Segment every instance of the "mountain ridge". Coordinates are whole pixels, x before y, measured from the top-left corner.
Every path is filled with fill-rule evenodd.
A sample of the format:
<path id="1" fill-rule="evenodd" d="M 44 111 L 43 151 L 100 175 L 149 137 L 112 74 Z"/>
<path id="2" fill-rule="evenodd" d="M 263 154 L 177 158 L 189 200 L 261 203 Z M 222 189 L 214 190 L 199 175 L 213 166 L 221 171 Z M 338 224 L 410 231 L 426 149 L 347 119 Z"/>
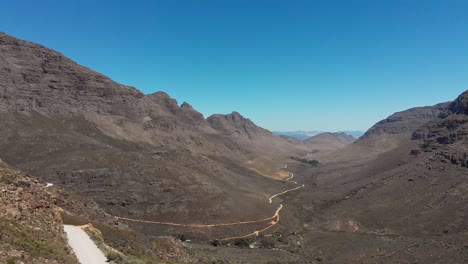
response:
<path id="1" fill-rule="evenodd" d="M 274 135 L 235 112 L 227 117 L 218 116 L 223 126 L 214 128 L 202 115 L 187 103 L 180 104 L 163 91 L 145 95 L 135 88 L 116 83 L 107 77 L 88 68 L 81 66 L 57 52 L 40 45 L 20 40 L 3 34 L 0 39 L 0 122 L 5 125 L 0 127 L 0 157 L 13 166 L 63 187 L 82 196 L 91 198 L 110 215 L 168 219 L 186 222 L 194 218 L 200 221 L 211 220 L 214 214 L 220 222 L 225 219 L 254 218 L 259 214 L 268 215 L 272 209 L 264 206 L 260 198 L 281 188 L 275 176 L 277 171 L 285 157 L 305 152 L 304 146 L 292 143 Z M 155 235 L 172 231 L 149 227 Z M 146 232 L 148 227 L 133 226 L 139 232 Z M 240 196 L 233 201 L 232 195 Z M 211 234 L 197 234 L 203 236 Z"/>

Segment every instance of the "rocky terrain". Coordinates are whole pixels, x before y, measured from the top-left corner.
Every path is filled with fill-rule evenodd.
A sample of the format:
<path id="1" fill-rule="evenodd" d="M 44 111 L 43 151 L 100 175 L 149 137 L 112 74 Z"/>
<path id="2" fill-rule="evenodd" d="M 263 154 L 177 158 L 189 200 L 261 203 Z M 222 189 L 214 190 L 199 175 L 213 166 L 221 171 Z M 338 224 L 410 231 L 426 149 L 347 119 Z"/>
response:
<path id="1" fill-rule="evenodd" d="M 468 90 L 453 101 L 428 107 L 419 107 L 396 113 L 374 125 L 357 141 L 343 134 L 321 134 L 304 142 L 293 138 L 276 136 L 236 112 L 205 118 L 186 102 L 181 104 L 163 92 L 146 95 L 131 87 L 119 84 L 43 46 L 0 33 L 0 157 L 15 169 L 1 163 L 0 168 L 0 241 L 0 262 L 12 263 L 77 263 L 65 242 L 62 224 L 87 225 L 87 229 L 101 246 L 118 255 L 113 257 L 117 263 L 150 263 L 171 262 L 194 263 L 308 263 L 466 263 L 468 259 L 468 186 L 468 126 Z M 316 159 L 321 163 L 297 162 L 301 160 L 311 161 Z M 46 187 L 45 182 L 54 183 L 54 188 Z"/>
<path id="2" fill-rule="evenodd" d="M 373 137 L 374 142 L 399 139 L 399 143 L 384 151 L 380 148 L 365 159 L 357 159 L 351 156 L 338 162 L 334 159 L 322 158 L 322 165 L 317 168 L 300 165 L 289 168 L 308 186 L 293 197 L 292 206 L 296 207 L 293 215 L 299 218 L 302 225 L 300 233 L 305 239 L 304 255 L 311 256 L 325 263 L 465 263 L 468 259 L 467 243 L 468 233 L 468 208 L 466 202 L 468 195 L 467 183 L 468 177 L 466 162 L 468 147 L 466 101 L 468 90 L 453 102 L 429 107 L 412 109 L 397 114 L 399 121 L 392 122 L 382 121 L 368 131 L 365 138 L 344 149 L 345 151 L 370 149 L 368 137 Z M 415 116 L 428 116 L 424 123 L 414 123 Z M 363 154 L 359 152 L 354 153 L 358 156 Z"/>
<path id="3" fill-rule="evenodd" d="M 62 221 L 59 209 L 56 205 L 60 198 L 48 192 L 45 183 L 35 178 L 33 178 L 9 167 L 0 161 L 0 263 L 10 263 L 77 263 L 77 260 L 66 245 L 67 245 L 62 225 Z"/>
<path id="4" fill-rule="evenodd" d="M 268 215 L 274 208 L 263 207 L 263 198 L 282 187 L 276 179 L 269 180 L 270 171 L 263 171 L 272 165 L 276 168 L 283 166 L 282 159 L 293 153 L 305 153 L 303 146 L 293 144 L 257 126 L 251 121 L 236 113 L 225 116 L 213 116 L 207 120 L 187 103 L 179 104 L 165 93 L 161 92 L 145 95 L 132 87 L 121 85 L 98 73 L 79 65 L 61 54 L 40 45 L 20 40 L 4 34 L 0 34 L 0 155 L 8 163 L 24 171 L 61 186 L 82 196 L 89 197 L 112 215 L 151 219 L 174 220 L 181 222 L 206 221 L 218 221 L 256 217 L 259 213 Z"/>

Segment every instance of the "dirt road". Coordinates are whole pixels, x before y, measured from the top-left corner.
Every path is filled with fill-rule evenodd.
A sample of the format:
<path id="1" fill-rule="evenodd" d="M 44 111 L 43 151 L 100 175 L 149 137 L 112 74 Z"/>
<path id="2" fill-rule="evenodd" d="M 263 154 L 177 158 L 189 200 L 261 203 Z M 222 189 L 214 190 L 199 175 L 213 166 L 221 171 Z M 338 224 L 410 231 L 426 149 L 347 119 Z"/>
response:
<path id="1" fill-rule="evenodd" d="M 169 222 L 165 222 L 144 220 L 130 218 L 124 217 L 116 217 L 116 218 L 128 221 L 152 224 L 166 225 L 175 226 L 185 227 L 200 228 L 217 227 L 228 226 L 241 225 L 255 223 L 270 221 L 269 223 L 270 225 L 260 230 L 253 231 L 253 232 L 248 234 L 234 237 L 223 238 L 222 240 L 229 240 L 234 239 L 243 238 L 256 235 L 257 236 L 262 232 L 263 232 L 278 224 L 280 220 L 280 212 L 283 208 L 283 204 L 280 204 L 273 216 L 266 218 L 257 220 L 241 221 L 225 223 L 211 224 L 185 224 Z M 303 185 L 290 189 L 284 191 L 273 195 L 268 199 L 270 204 L 272 203 L 274 198 L 292 191 L 305 187 L 304 183 Z M 290 180 L 295 176 L 292 172 L 290 177 L 285 180 L 292 183 L 297 184 L 297 181 Z M 286 169 L 288 165 L 285 165 L 284 169 Z"/>
<path id="2" fill-rule="evenodd" d="M 88 235 L 80 226 L 64 225 L 64 230 L 66 234 L 68 239 L 68 243 L 72 248 L 80 263 L 83 264 L 107 264 L 107 259 L 104 255 L 98 248 Z"/>

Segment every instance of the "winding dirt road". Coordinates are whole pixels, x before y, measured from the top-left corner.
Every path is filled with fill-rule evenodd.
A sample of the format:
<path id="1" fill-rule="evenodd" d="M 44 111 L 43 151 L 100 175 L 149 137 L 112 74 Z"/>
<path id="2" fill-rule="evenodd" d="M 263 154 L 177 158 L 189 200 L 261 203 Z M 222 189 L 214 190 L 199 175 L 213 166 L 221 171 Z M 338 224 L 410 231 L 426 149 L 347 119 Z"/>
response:
<path id="1" fill-rule="evenodd" d="M 272 200 L 276 197 L 287 193 L 298 189 L 304 187 L 305 187 L 304 183 L 302 186 L 298 186 L 298 187 L 287 190 L 280 193 L 278 193 L 274 195 L 269 198 L 269 203 L 272 203 Z"/>
<path id="2" fill-rule="evenodd" d="M 280 204 L 276 212 L 273 216 L 266 218 L 257 220 L 241 221 L 228 223 L 210 224 L 184 224 L 168 222 L 153 221 L 136 219 L 123 217 L 116 217 L 116 218 L 129 221 L 136 222 L 152 224 L 169 225 L 173 226 L 188 227 L 198 228 L 209 227 L 231 226 L 235 225 L 239 225 L 255 223 L 267 221 L 277 217 L 283 206 Z"/>
<path id="3" fill-rule="evenodd" d="M 123 220 L 142 223 L 153 224 L 166 225 L 184 227 L 200 228 L 217 227 L 227 226 L 242 225 L 270 221 L 268 226 L 260 230 L 256 230 L 251 233 L 239 236 L 224 238 L 220 240 L 229 240 L 249 237 L 252 236 L 257 236 L 261 233 L 271 228 L 279 223 L 280 219 L 280 212 L 283 208 L 283 204 L 279 204 L 279 206 L 275 212 L 271 217 L 266 218 L 257 220 L 241 221 L 225 223 L 211 224 L 185 224 L 169 222 L 154 221 L 135 219 L 134 218 L 120 217 L 116 216 L 116 218 Z M 272 195 L 268 200 L 270 204 L 272 203 L 274 198 L 292 191 L 305 187 L 304 183 L 303 185 Z M 290 180 L 295 176 L 292 172 L 290 177 L 285 180 L 292 183 L 297 184 L 297 181 Z M 285 164 L 285 167 L 280 169 L 285 169 L 289 166 Z"/>

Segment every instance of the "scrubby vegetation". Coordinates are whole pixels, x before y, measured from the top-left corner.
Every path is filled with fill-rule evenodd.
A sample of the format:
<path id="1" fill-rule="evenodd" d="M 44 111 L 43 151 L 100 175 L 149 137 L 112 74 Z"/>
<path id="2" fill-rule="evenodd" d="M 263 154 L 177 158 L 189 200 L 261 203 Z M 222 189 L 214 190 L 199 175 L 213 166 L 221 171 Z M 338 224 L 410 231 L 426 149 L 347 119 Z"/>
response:
<path id="1" fill-rule="evenodd" d="M 0 263 L 58 263 L 65 264 L 77 262 L 76 258 L 71 253 L 64 238 L 61 223 L 57 213 L 57 209 L 53 204 L 53 196 L 46 192 L 41 184 L 35 179 L 31 178 L 0 163 L 0 190 L 2 190 L 0 197 Z"/>
<path id="2" fill-rule="evenodd" d="M 319 161 L 315 160 L 310 160 L 303 158 L 293 157 L 289 157 L 294 160 L 302 163 L 305 164 L 315 167 L 319 166 L 320 165 Z"/>

